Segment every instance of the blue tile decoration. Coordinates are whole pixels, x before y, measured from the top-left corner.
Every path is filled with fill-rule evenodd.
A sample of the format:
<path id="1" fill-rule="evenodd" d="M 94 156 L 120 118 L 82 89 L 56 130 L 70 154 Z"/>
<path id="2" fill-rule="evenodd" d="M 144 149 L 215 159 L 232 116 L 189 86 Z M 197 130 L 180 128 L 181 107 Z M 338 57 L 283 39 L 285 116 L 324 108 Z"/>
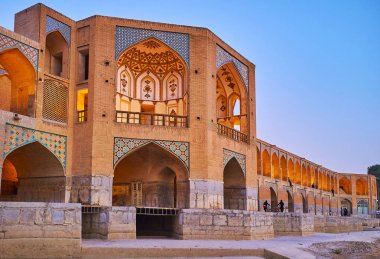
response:
<path id="1" fill-rule="evenodd" d="M 144 29 L 134 28 L 122 26 L 116 26 L 115 45 L 115 59 L 117 59 L 122 52 L 127 48 L 135 44 L 148 38 L 153 37 L 161 41 L 176 51 L 184 60 L 189 67 L 189 34 L 183 33 L 161 31 Z"/>
<path id="2" fill-rule="evenodd" d="M 27 144 L 34 142 L 39 142 L 50 151 L 54 154 L 61 163 L 64 169 L 66 168 L 66 149 L 67 137 L 65 136 L 56 134 L 23 127 L 7 123 L 5 129 L 5 138 L 3 158 L 16 149 Z"/>
<path id="3" fill-rule="evenodd" d="M 114 157 L 113 161 L 114 167 L 118 161 L 122 159 L 125 155 L 136 149 L 151 143 L 157 144 L 177 157 L 181 160 L 187 169 L 189 169 L 189 156 L 190 158 L 189 143 L 187 142 L 174 141 L 158 140 L 134 139 L 128 138 L 116 137 L 114 140 Z"/>
<path id="4" fill-rule="evenodd" d="M 71 27 L 49 16 L 47 16 L 46 19 L 46 35 L 51 32 L 57 30 L 60 32 L 68 44 L 69 45 L 70 45 L 71 39 Z"/>
<path id="5" fill-rule="evenodd" d="M 1 34 L 0 35 L 0 50 L 15 48 L 18 48 L 28 59 L 36 71 L 38 68 L 38 53 L 39 55 L 38 49 L 37 49 L 26 44 L 18 41 L 5 35 Z"/>
<path id="6" fill-rule="evenodd" d="M 249 80 L 248 71 L 248 67 L 225 50 L 217 44 L 216 49 L 216 61 L 217 69 L 218 69 L 225 64 L 231 62 L 234 64 L 242 79 L 244 83 L 248 90 Z"/>
<path id="7" fill-rule="evenodd" d="M 223 160 L 224 166 L 233 158 L 235 158 L 241 167 L 245 177 L 246 173 L 246 156 L 242 154 L 236 152 L 223 148 Z"/>

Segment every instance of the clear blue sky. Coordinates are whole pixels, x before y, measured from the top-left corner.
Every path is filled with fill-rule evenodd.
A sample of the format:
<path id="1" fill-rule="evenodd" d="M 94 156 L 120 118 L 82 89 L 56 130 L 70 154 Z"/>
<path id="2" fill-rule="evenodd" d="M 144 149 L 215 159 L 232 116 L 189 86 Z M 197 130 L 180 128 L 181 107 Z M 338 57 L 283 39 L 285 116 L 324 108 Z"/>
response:
<path id="1" fill-rule="evenodd" d="M 80 1 L 66 0 L 64 1 L 43 1 L 43 3 L 76 20 L 96 14 L 143 20 L 207 27 L 256 65 L 257 123 L 258 137 L 335 171 L 365 173 L 367 167 L 380 162 L 380 0 L 365 0 L 253 1 L 224 1 L 220 0 L 162 1 L 153 0 L 137 1 Z M 35 1 L 13 0 L 1 0 L 0 25 L 13 30 L 13 14 L 36 3 Z"/>

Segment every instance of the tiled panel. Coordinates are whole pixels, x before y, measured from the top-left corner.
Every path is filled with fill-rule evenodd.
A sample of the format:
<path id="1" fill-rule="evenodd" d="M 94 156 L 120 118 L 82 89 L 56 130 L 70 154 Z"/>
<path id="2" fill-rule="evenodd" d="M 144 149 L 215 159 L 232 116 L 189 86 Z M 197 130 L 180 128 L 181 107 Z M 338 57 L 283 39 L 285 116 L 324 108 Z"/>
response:
<path id="1" fill-rule="evenodd" d="M 135 28 L 119 26 L 116 26 L 115 55 L 115 59 L 127 48 L 137 43 L 150 37 L 154 37 L 166 44 L 177 52 L 184 60 L 189 67 L 189 35 L 184 33 L 167 32 L 163 31 L 151 30 Z"/>
<path id="2" fill-rule="evenodd" d="M 5 157 L 14 150 L 21 146 L 37 141 L 39 142 L 54 154 L 57 158 L 62 164 L 65 169 L 66 167 L 66 149 L 67 137 L 65 136 L 55 134 L 22 127 L 16 125 L 10 124 L 6 124 L 6 128 L 5 135 L 6 133 L 3 157 Z"/>
<path id="3" fill-rule="evenodd" d="M 246 156 L 242 154 L 226 149 L 223 149 L 223 158 L 224 166 L 234 157 L 235 157 L 241 167 L 243 171 L 244 175 L 246 175 Z"/>
<path id="4" fill-rule="evenodd" d="M 47 34 L 53 31 L 58 30 L 62 35 L 68 44 L 69 45 L 70 45 L 71 39 L 71 27 L 49 16 L 47 16 L 46 19 L 46 34 Z"/>
<path id="5" fill-rule="evenodd" d="M 249 81 L 248 76 L 248 67 L 241 62 L 225 50 L 219 46 L 217 44 L 216 51 L 216 61 L 217 69 L 218 69 L 225 64 L 231 62 L 234 64 L 240 75 L 246 87 L 248 88 Z"/>
<path id="6" fill-rule="evenodd" d="M 26 44 L 20 42 L 16 40 L 2 34 L 0 34 L 0 50 L 11 48 L 18 48 L 28 59 L 36 70 L 37 70 L 38 66 L 38 49 L 32 47 Z"/>
<path id="7" fill-rule="evenodd" d="M 176 156 L 183 162 L 187 169 L 189 169 L 189 159 L 190 155 L 189 144 L 188 142 L 170 141 L 160 140 L 152 140 L 138 139 L 120 138 L 118 137 L 114 139 L 114 162 L 113 160 L 114 165 L 127 154 L 133 150 L 137 148 L 141 147 L 150 143 L 154 143 L 160 146 Z"/>

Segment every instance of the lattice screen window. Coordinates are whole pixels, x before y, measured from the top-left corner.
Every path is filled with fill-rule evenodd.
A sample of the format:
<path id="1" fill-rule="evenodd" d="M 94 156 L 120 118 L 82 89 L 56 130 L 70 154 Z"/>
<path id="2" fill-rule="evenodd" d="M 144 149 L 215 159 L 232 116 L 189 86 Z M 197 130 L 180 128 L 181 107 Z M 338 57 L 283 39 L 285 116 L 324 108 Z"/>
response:
<path id="1" fill-rule="evenodd" d="M 52 120 L 55 121 L 65 123 L 67 122 L 68 94 L 68 89 L 65 85 L 55 80 L 51 80 L 49 79 L 44 81 L 43 104 L 43 109 L 42 114 L 44 119 Z"/>
<path id="2" fill-rule="evenodd" d="M 142 183 L 140 182 L 132 182 L 132 201 L 133 205 L 138 206 L 142 206 Z"/>

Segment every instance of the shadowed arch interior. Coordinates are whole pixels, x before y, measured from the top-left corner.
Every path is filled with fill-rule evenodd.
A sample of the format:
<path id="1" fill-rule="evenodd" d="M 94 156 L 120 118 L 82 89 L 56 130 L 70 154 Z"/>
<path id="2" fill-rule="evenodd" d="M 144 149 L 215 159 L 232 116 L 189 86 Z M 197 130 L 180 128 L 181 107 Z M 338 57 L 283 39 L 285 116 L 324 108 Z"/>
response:
<path id="1" fill-rule="evenodd" d="M 289 192 L 291 191 L 287 191 L 288 201 L 288 212 L 294 212 L 294 201 L 291 193 Z"/>
<path id="2" fill-rule="evenodd" d="M 340 193 L 345 194 L 350 194 L 352 193 L 352 189 L 351 182 L 347 177 L 342 177 L 339 181 L 339 189 Z"/>
<path id="3" fill-rule="evenodd" d="M 274 189 L 272 188 L 270 188 L 271 200 L 271 211 L 273 212 L 277 211 L 278 201 L 277 195 Z"/>
<path id="4" fill-rule="evenodd" d="M 5 176 L 2 180 L 2 184 L 6 183 L 3 181 L 11 180 L 14 186 L 13 193 L 6 193 L 7 188 L 3 189 L 2 190 L 1 200 L 29 201 L 54 202 L 64 202 L 65 198 L 65 173 L 61 163 L 48 149 L 38 142 L 34 142 L 20 147 L 8 154 L 4 162 L 2 175 Z"/>
<path id="5" fill-rule="evenodd" d="M 69 70 L 68 72 L 69 56 L 69 47 L 66 41 L 62 35 L 59 31 L 53 31 L 47 35 L 46 40 L 45 63 L 45 71 L 53 75 L 65 78 L 68 78 Z"/>
<path id="6" fill-rule="evenodd" d="M 11 49 L 0 50 L 0 66 L 8 73 L 4 75 L 0 75 L 0 109 L 28 116 L 34 116 L 35 89 L 36 81 L 36 73 L 34 68 L 30 62 L 18 48 L 11 48 Z"/>
<path id="7" fill-rule="evenodd" d="M 239 209 L 243 210 L 246 209 L 246 188 L 245 177 L 240 165 L 234 156 L 226 165 L 224 169 L 223 175 L 224 187 L 224 209 Z"/>
<path id="8" fill-rule="evenodd" d="M 181 160 L 166 150 L 154 143 L 150 143 L 135 150 L 123 158 L 116 166 L 114 172 L 112 202 L 114 206 L 160 207 L 175 208 L 186 208 L 188 203 L 188 172 Z"/>

